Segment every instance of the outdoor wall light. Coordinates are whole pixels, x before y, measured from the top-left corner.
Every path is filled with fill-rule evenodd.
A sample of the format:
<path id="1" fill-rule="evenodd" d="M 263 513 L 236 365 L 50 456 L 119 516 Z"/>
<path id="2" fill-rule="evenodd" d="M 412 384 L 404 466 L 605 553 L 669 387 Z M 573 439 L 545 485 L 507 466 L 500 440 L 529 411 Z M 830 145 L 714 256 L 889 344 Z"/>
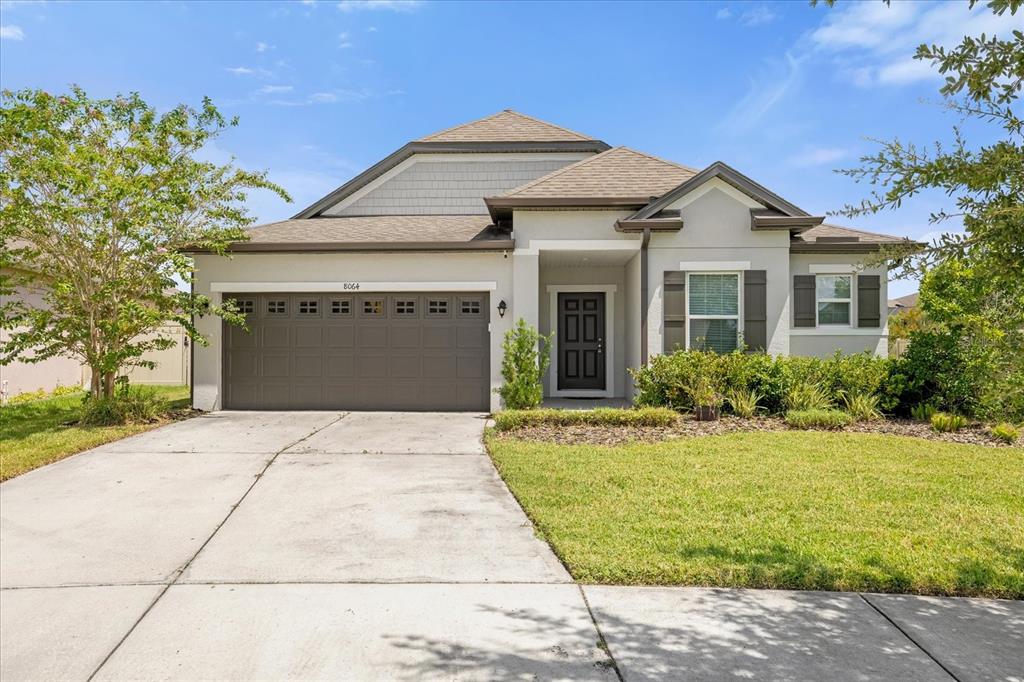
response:
<path id="1" fill-rule="evenodd" d="M 503 318 L 507 309 L 507 305 L 505 300 L 501 300 L 498 305 L 497 309 L 499 313 L 499 317 Z"/>

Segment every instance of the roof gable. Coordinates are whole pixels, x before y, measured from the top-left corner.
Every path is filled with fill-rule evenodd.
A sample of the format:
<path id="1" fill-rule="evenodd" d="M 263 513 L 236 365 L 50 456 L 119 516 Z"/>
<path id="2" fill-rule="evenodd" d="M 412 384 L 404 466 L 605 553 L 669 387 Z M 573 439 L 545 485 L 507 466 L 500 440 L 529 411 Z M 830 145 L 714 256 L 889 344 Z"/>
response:
<path id="1" fill-rule="evenodd" d="M 568 142 L 591 141 L 595 138 L 522 114 L 509 108 L 495 114 L 434 133 L 419 139 L 418 142 Z"/>
<path id="2" fill-rule="evenodd" d="M 808 216 L 809 214 L 723 162 L 717 161 L 707 168 L 693 175 L 677 186 L 642 208 L 630 219 L 645 219 L 653 216 L 687 194 L 695 190 L 713 178 L 719 178 L 762 204 L 787 216 Z"/>

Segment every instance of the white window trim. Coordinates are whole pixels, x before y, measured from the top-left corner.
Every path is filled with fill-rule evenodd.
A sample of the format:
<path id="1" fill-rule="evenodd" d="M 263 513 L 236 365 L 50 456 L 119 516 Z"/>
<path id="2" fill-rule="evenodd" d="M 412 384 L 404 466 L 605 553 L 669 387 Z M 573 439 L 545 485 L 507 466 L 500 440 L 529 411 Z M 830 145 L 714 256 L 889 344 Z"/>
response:
<path id="1" fill-rule="evenodd" d="M 690 262 L 684 261 L 679 263 L 679 270 L 686 272 L 691 271 L 701 274 L 727 274 L 740 271 L 751 270 L 751 265 L 750 261 L 698 261 Z"/>
<path id="2" fill-rule="evenodd" d="M 855 312 L 854 308 L 855 292 L 854 288 L 856 279 L 851 272 L 830 272 L 828 273 L 815 273 L 815 328 L 830 330 L 845 330 L 854 328 L 853 323 Z M 850 281 L 850 298 L 818 298 L 817 289 L 817 278 L 820 276 L 826 276 L 847 277 Z M 821 323 L 819 320 L 819 303 L 849 303 L 849 318 L 847 323 Z"/>
<path id="3" fill-rule="evenodd" d="M 742 270 L 727 271 L 723 270 L 706 270 L 702 271 L 686 271 L 685 296 L 685 308 L 684 331 L 685 349 L 690 350 L 690 320 L 695 319 L 737 319 L 737 348 L 743 333 L 743 274 Z M 690 298 L 692 291 L 690 280 L 690 275 L 724 275 L 731 274 L 737 276 L 737 312 L 736 316 L 724 315 L 690 315 Z"/>
<path id="4" fill-rule="evenodd" d="M 606 378 L 604 390 L 558 390 L 558 358 L 557 345 L 559 340 L 556 334 L 549 370 L 549 397 L 604 397 L 609 398 L 615 396 L 615 362 L 614 307 L 617 284 L 596 284 L 592 285 L 550 285 L 546 287 L 549 294 L 549 333 L 558 329 L 558 293 L 586 293 L 593 292 L 605 294 L 605 352 Z"/>

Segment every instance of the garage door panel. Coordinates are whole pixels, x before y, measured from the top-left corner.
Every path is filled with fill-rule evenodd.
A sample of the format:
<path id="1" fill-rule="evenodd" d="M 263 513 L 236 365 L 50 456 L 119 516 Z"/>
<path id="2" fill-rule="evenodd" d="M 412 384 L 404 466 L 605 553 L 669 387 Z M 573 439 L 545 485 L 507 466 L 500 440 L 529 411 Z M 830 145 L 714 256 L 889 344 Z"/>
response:
<path id="1" fill-rule="evenodd" d="M 485 410 L 489 402 L 489 339 L 486 295 L 438 292 L 382 295 L 260 294 L 256 314 L 250 315 L 251 334 L 236 327 L 225 327 L 224 360 L 225 407 L 237 409 L 381 409 L 404 410 Z"/>

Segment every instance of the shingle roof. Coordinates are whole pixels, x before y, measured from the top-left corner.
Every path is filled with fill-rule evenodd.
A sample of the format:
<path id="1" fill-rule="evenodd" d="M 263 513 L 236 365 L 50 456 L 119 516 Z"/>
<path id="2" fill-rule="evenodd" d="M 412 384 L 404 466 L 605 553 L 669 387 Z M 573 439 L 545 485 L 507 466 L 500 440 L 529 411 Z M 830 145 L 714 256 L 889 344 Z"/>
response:
<path id="1" fill-rule="evenodd" d="M 663 194 L 696 174 L 696 170 L 621 146 L 606 151 L 565 167 L 501 195 L 508 198 L 587 198 L 608 197 L 649 198 Z"/>
<path id="2" fill-rule="evenodd" d="M 910 241 L 906 238 L 864 231 L 825 223 L 808 229 L 799 234 L 794 241 L 812 243 L 818 242 L 823 243 L 846 243 L 879 244 L 902 243 Z"/>
<path id="3" fill-rule="evenodd" d="M 590 141 L 595 139 L 570 130 L 508 109 L 484 118 L 457 126 L 420 138 L 418 142 L 535 142 Z"/>
<path id="4" fill-rule="evenodd" d="M 508 236 L 496 231 L 488 215 L 403 215 L 399 216 L 380 216 L 292 219 L 249 228 L 250 241 L 236 244 L 236 250 L 269 248 L 274 245 L 293 245 L 335 243 L 341 245 L 384 245 L 441 244 L 486 246 L 488 242 L 508 240 Z"/>

